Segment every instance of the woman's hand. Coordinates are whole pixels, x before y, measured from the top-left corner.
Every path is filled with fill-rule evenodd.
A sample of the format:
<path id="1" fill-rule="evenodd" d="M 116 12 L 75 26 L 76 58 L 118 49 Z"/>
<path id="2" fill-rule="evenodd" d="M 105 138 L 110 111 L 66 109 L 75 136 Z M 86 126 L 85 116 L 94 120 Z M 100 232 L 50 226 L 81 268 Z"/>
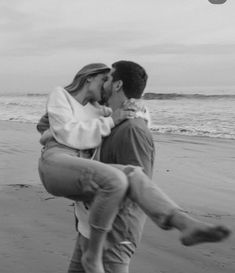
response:
<path id="1" fill-rule="evenodd" d="M 97 102 L 96 101 L 92 103 L 93 106 L 100 110 L 100 115 L 106 117 L 107 117 L 111 116 L 112 112 L 113 112 L 111 108 L 103 105 L 101 105 Z"/>
<path id="2" fill-rule="evenodd" d="M 113 112 L 111 108 L 109 107 L 103 106 L 102 112 L 103 110 L 103 115 L 104 117 L 108 117 L 112 115 Z"/>
<path id="3" fill-rule="evenodd" d="M 118 109 L 114 111 L 111 116 L 113 119 L 115 125 L 117 125 L 123 121 L 127 119 L 135 118 L 136 115 L 134 111 L 130 110 L 128 110 Z"/>

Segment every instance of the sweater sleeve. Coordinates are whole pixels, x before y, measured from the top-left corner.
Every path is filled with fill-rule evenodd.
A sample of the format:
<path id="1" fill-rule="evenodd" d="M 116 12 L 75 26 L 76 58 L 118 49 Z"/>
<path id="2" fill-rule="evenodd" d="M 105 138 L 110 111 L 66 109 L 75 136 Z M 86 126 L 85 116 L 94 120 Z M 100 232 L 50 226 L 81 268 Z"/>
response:
<path id="1" fill-rule="evenodd" d="M 72 103 L 73 97 L 69 98 L 70 94 L 67 94 L 61 90 L 56 90 L 50 94 L 47 105 L 47 110 L 49 118 L 50 128 L 52 134 L 55 139 L 60 143 L 72 148 L 79 149 L 88 149 L 95 148 L 100 145 L 103 137 L 109 135 L 113 126 L 114 126 L 113 120 L 111 117 L 107 117 L 87 118 L 85 120 L 81 120 L 81 116 L 85 116 L 86 114 L 83 106 L 76 102 Z M 74 107 L 79 107 L 78 111 L 74 111 Z M 80 118 L 76 113 L 81 113 Z"/>

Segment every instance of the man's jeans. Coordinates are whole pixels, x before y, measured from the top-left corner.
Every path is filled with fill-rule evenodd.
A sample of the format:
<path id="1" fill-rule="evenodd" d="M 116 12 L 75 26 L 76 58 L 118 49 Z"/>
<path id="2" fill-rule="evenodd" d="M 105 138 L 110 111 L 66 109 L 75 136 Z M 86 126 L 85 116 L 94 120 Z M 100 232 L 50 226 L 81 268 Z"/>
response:
<path id="1" fill-rule="evenodd" d="M 135 250 L 135 248 L 132 243 L 128 242 L 125 242 L 117 244 L 113 242 L 113 245 L 109 245 L 104 251 L 103 258 L 103 262 L 105 270 L 105 273 L 128 273 L 129 271 L 129 266 L 130 260 Z M 85 273 L 85 272 L 82 266 L 81 261 L 82 254 L 86 251 L 87 247 L 88 240 L 79 233 L 78 232 L 77 240 L 75 246 L 74 252 L 69 266 L 68 273 Z"/>

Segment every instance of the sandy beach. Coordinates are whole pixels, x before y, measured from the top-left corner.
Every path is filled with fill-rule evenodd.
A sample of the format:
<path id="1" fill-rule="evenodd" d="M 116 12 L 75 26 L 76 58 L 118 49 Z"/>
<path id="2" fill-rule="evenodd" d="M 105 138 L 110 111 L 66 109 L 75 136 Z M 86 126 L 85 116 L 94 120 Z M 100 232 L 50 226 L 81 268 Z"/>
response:
<path id="1" fill-rule="evenodd" d="M 73 249 L 76 237 L 73 214 L 73 205 L 71 201 L 61 198 L 55 198 L 46 193 L 40 183 L 37 170 L 37 161 L 40 154 L 39 136 L 33 124 L 29 124 L 0 121 L 1 134 L 0 139 L 0 208 L 0 273 L 31 273 L 66 272 Z M 176 201 L 192 215 L 198 219 L 218 224 L 225 224 L 235 232 L 235 140 L 217 139 L 196 137 L 161 135 L 153 135 L 156 142 L 156 159 L 154 171 L 154 178 L 163 189 Z M 218 272 L 229 273 L 235 272 L 235 238 L 234 234 L 227 240 L 221 243 L 213 244 L 204 244 L 193 247 L 186 247 L 181 245 L 178 239 L 179 235 L 177 231 L 163 231 L 155 227 L 149 219 L 146 224 L 141 243 L 131 264 L 130 273 L 220 273 Z"/>

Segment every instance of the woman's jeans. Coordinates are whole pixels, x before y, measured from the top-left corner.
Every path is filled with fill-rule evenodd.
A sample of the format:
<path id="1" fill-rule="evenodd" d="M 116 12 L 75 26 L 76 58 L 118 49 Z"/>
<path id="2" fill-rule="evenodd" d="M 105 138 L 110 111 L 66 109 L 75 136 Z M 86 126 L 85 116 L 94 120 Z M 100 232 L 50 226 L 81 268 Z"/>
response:
<path id="1" fill-rule="evenodd" d="M 105 164 L 94 160 L 79 158 L 76 150 L 68 148 L 62 145 L 57 145 L 44 150 L 39 161 L 39 172 L 42 182 L 49 193 L 56 196 L 61 196 L 78 201 L 90 202 L 93 198 L 93 201 L 90 209 L 89 224 L 94 227 L 104 230 L 110 230 L 115 217 L 118 211 L 120 205 L 128 189 L 128 194 L 130 199 L 138 204 L 143 211 L 159 226 L 165 229 L 170 228 L 168 224 L 174 210 L 180 209 L 167 195 L 163 193 L 159 187 L 147 177 L 141 167 Z"/>
<path id="2" fill-rule="evenodd" d="M 39 172 L 41 180 L 44 186 L 49 193 L 55 196 L 61 196 L 79 201 L 89 201 L 93 200 L 90 209 L 89 223 L 92 227 L 107 231 L 111 229 L 113 221 L 119 209 L 119 205 L 123 199 L 127 191 L 128 183 L 126 175 L 120 170 L 109 165 L 97 161 L 78 157 L 78 151 L 69 148 L 59 144 L 49 148 L 45 148 L 39 160 Z"/>

